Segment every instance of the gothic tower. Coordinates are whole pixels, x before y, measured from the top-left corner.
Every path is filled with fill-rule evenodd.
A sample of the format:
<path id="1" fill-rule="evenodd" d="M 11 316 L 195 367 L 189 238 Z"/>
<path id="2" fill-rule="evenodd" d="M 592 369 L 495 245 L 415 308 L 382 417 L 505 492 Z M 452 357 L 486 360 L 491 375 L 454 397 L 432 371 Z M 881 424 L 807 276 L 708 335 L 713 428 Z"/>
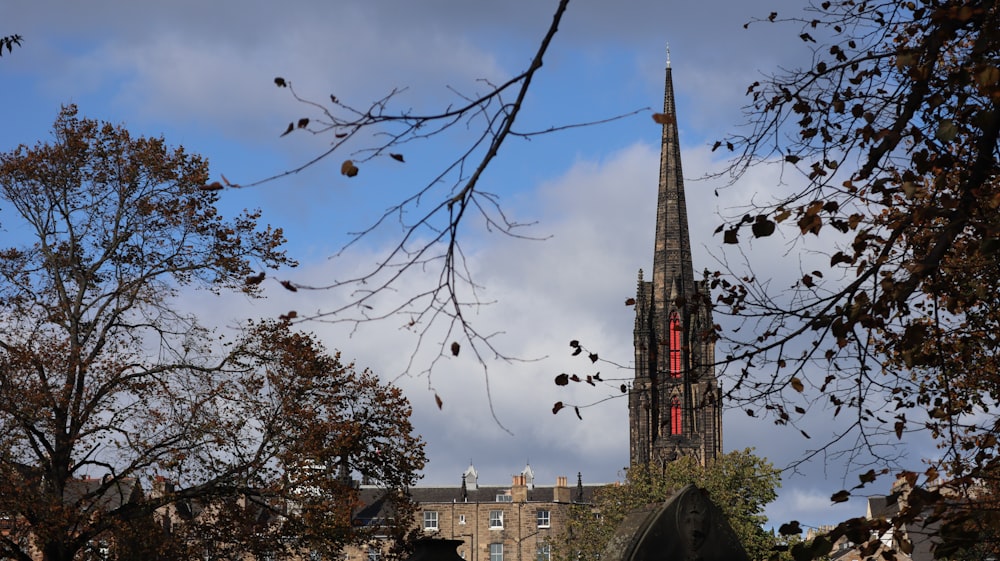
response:
<path id="1" fill-rule="evenodd" d="M 714 344 L 709 337 L 713 324 L 705 282 L 695 280 L 692 263 L 671 70 L 668 51 L 666 70 L 659 183 L 652 281 L 644 281 L 642 269 L 638 275 L 634 336 L 635 354 L 635 375 L 629 395 L 630 441 L 630 465 L 652 464 L 661 465 L 683 455 L 693 455 L 703 464 L 721 454 L 722 438 L 721 413 L 721 393 L 714 369 Z"/>

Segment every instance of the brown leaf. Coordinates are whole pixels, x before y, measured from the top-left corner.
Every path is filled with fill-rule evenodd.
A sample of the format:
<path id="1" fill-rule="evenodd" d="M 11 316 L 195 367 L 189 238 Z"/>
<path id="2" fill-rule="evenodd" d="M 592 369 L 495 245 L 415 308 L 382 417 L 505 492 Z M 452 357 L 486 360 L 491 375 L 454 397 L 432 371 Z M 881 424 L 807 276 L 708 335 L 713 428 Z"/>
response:
<path id="1" fill-rule="evenodd" d="M 859 475 L 859 480 L 862 485 L 869 483 L 874 482 L 876 478 L 876 473 L 873 468 L 866 472 Z"/>
<path id="2" fill-rule="evenodd" d="M 439 395 L 435 393 L 434 398 L 435 398 L 435 402 L 439 410 L 441 410 L 443 406 L 443 402 Z"/>
<path id="3" fill-rule="evenodd" d="M 938 479 L 939 475 L 938 471 L 935 467 L 931 466 L 925 472 L 925 476 L 928 482 L 933 482 Z"/>
<path id="4" fill-rule="evenodd" d="M 850 492 L 846 490 L 841 490 L 831 496 L 831 501 L 834 503 L 840 503 L 848 501 L 850 497 Z"/>
<path id="5" fill-rule="evenodd" d="M 341 170 L 342 175 L 349 177 L 353 177 L 357 175 L 359 171 L 358 167 L 350 160 L 346 160 L 342 163 Z"/>
<path id="6" fill-rule="evenodd" d="M 582 420 L 582 416 L 580 412 L 579 407 L 574 407 L 574 410 L 579 420 Z"/>
<path id="7" fill-rule="evenodd" d="M 224 189 L 223 185 L 217 181 L 206 185 L 201 186 L 198 190 L 205 191 L 216 191 Z"/>
<path id="8" fill-rule="evenodd" d="M 297 292 L 297 288 L 292 282 L 287 280 L 284 280 L 279 283 L 286 289 L 292 292 Z"/>
<path id="9" fill-rule="evenodd" d="M 556 402 L 553 406 L 552 411 L 553 414 L 557 414 L 564 406 L 563 402 L 559 401 L 560 402 Z"/>
<path id="10" fill-rule="evenodd" d="M 723 240 L 725 244 L 738 244 L 738 231 L 736 227 L 731 229 L 725 230 Z"/>
<path id="11" fill-rule="evenodd" d="M 633 298 L 627 298 L 625 302 L 625 305 L 628 306 L 632 306 L 636 304 L 636 300 Z"/>
<path id="12" fill-rule="evenodd" d="M 954 139 L 957 135 L 959 131 L 958 127 L 952 119 L 945 119 L 941 120 L 935 133 L 935 137 L 943 141 L 948 142 Z"/>
<path id="13" fill-rule="evenodd" d="M 458 356 L 460 351 L 460 345 L 457 341 L 453 341 L 450 348 L 451 352 L 453 356 Z"/>
<path id="14" fill-rule="evenodd" d="M 571 340 L 569 344 L 570 347 L 576 348 L 580 347 L 580 344 L 578 340 Z"/>
<path id="15" fill-rule="evenodd" d="M 993 66 L 984 66 L 975 76 L 976 80 L 981 86 L 988 87 L 997 85 L 1000 80 L 1000 68 Z"/>
<path id="16" fill-rule="evenodd" d="M 287 129 L 279 136 L 281 137 L 285 136 L 290 133 L 294 130 L 294 123 L 289 122 Z"/>
<path id="17" fill-rule="evenodd" d="M 306 128 L 308 125 L 310 121 L 308 118 L 301 118 L 298 120 L 297 127 L 300 128 Z"/>
<path id="18" fill-rule="evenodd" d="M 655 113 L 652 115 L 652 119 L 658 124 L 662 125 L 675 124 L 677 120 L 673 114 Z"/>
<path id="19" fill-rule="evenodd" d="M 598 354 L 594 353 L 590 353 L 589 355 L 589 359 L 590 359 L 592 363 L 596 363 L 599 359 Z"/>
<path id="20" fill-rule="evenodd" d="M 790 384 L 794 390 L 800 393 L 804 392 L 804 385 L 802 381 L 797 377 L 793 376 L 790 381 Z"/>
<path id="21" fill-rule="evenodd" d="M 840 263 L 851 263 L 853 260 L 842 252 L 836 252 L 831 258 L 830 266 L 833 267 Z"/>
<path id="22" fill-rule="evenodd" d="M 569 381 L 569 375 L 565 373 L 561 373 L 555 377 L 555 384 L 560 386 L 564 386 L 568 385 Z"/>
<path id="23" fill-rule="evenodd" d="M 628 390 L 626 384 L 621 384 L 620 389 L 621 393 L 625 394 Z"/>
<path id="24" fill-rule="evenodd" d="M 287 87 L 287 82 L 281 77 L 275 77 L 274 79 L 274 83 L 275 83 L 277 87 Z"/>
<path id="25" fill-rule="evenodd" d="M 395 153 L 389 153 L 390 157 L 395 160 L 400 162 L 404 162 L 404 158 L 403 155 Z"/>
<path id="26" fill-rule="evenodd" d="M 245 284 L 251 286 L 260 284 L 265 278 L 265 272 L 261 271 L 259 274 L 250 276 L 245 278 Z"/>
<path id="27" fill-rule="evenodd" d="M 283 321 L 289 321 L 296 318 L 297 316 L 297 312 L 293 310 L 285 314 L 279 315 L 279 319 Z"/>
<path id="28" fill-rule="evenodd" d="M 770 236 L 774 233 L 776 226 L 775 222 L 772 221 L 763 215 L 758 215 L 751 227 L 753 235 L 758 238 Z"/>

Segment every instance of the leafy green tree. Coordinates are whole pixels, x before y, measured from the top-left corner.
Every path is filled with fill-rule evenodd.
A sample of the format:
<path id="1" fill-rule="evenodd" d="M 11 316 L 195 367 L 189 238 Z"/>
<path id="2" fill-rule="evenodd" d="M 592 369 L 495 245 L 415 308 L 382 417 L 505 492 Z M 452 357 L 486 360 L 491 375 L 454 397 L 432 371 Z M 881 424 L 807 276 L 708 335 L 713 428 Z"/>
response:
<path id="1" fill-rule="evenodd" d="M 776 498 L 776 488 L 780 486 L 780 473 L 766 460 L 754 455 L 752 449 L 726 453 L 703 468 L 694 457 L 684 456 L 660 468 L 635 465 L 627 471 L 625 483 L 606 486 L 596 491 L 593 505 L 575 505 L 571 510 L 565 531 L 555 544 L 555 555 L 562 561 L 597 561 L 618 526 L 628 513 L 637 508 L 667 500 L 673 493 L 689 483 L 707 490 L 711 499 L 725 514 L 752 560 L 767 559 L 775 543 L 774 537 L 762 527 L 767 520 L 763 513 L 764 507 Z"/>
<path id="2" fill-rule="evenodd" d="M 287 320 L 250 323 L 234 341 L 221 340 L 190 314 L 179 312 L 177 297 L 183 287 L 258 296 L 264 274 L 255 268 L 292 264 L 282 250 L 282 230 L 258 226 L 255 211 L 225 220 L 215 207 L 219 187 L 208 183 L 207 161 L 157 139 L 134 138 L 123 128 L 78 117 L 75 107 L 65 107 L 55 122 L 52 141 L 0 154 L 0 190 L 7 247 L 0 249 L 0 518 L 0 559 L 68 561 L 94 554 L 123 558 L 210 557 L 209 546 L 263 554 L 294 545 L 328 553 L 377 529 L 354 529 L 350 514 L 358 502 L 357 489 L 335 472 L 351 469 L 394 490 L 414 483 L 424 460 L 421 440 L 411 432 L 409 404 L 399 391 L 329 354 L 313 336 L 292 331 Z"/>

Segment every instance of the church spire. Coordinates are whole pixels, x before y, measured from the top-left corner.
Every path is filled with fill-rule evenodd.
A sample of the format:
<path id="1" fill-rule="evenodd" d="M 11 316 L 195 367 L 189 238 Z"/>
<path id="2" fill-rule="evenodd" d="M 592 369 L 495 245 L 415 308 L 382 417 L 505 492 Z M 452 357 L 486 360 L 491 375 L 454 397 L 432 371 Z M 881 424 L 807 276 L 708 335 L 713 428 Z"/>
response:
<path id="1" fill-rule="evenodd" d="M 677 122 L 677 114 L 672 82 L 672 73 L 668 46 L 663 108 L 660 167 L 653 269 L 653 296 L 657 310 L 665 310 L 671 307 L 669 300 L 672 284 L 677 283 L 676 288 L 680 294 L 686 295 L 693 290 L 694 280 L 688 226 Z"/>
<path id="2" fill-rule="evenodd" d="M 660 166 L 652 280 L 647 282 L 640 271 L 636 295 L 635 350 L 635 377 L 629 392 L 630 424 L 630 460 L 632 465 L 651 464 L 662 465 L 683 455 L 693 455 L 703 464 L 721 454 L 722 435 L 721 414 L 721 395 L 714 369 L 714 342 L 705 336 L 714 325 L 710 308 L 699 294 L 707 291 L 704 281 L 696 282 L 694 278 L 677 122 L 678 118 L 673 89 L 669 47 L 666 61 L 663 112 L 655 117 L 662 126 Z"/>

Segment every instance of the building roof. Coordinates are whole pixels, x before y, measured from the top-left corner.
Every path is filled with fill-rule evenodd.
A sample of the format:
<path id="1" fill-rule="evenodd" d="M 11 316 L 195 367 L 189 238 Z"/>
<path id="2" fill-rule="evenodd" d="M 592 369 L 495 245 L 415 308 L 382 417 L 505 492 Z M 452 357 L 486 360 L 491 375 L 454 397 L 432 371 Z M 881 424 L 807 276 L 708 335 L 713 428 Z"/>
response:
<path id="1" fill-rule="evenodd" d="M 503 505 L 509 502 L 496 500 L 498 496 L 511 496 L 511 485 L 505 486 L 481 486 L 474 488 L 459 486 L 416 486 L 408 488 L 407 492 L 411 499 L 419 505 L 435 505 L 465 503 L 494 504 Z M 368 524 L 393 517 L 391 501 L 386 500 L 391 492 L 381 487 L 369 485 L 360 485 L 360 498 L 363 506 L 355 515 L 355 520 L 360 524 Z M 590 504 L 597 489 L 608 484 L 583 484 L 578 476 L 577 484 L 564 487 L 569 493 L 569 504 Z M 544 486 L 536 485 L 527 489 L 527 503 L 554 503 L 557 485 Z"/>
<path id="2" fill-rule="evenodd" d="M 497 496 L 510 494 L 511 486 L 482 486 L 477 489 L 468 489 L 464 498 L 461 487 L 450 486 L 432 487 L 414 487 L 409 489 L 410 496 L 418 503 L 450 503 L 454 502 L 487 503 L 495 503 Z M 594 490 L 605 485 L 588 484 L 581 487 L 575 486 L 569 486 L 570 502 L 577 503 L 590 503 L 593 498 Z M 527 490 L 527 502 L 553 502 L 555 486 L 544 486 L 537 485 Z M 582 496 L 579 495 L 582 488 Z"/>

